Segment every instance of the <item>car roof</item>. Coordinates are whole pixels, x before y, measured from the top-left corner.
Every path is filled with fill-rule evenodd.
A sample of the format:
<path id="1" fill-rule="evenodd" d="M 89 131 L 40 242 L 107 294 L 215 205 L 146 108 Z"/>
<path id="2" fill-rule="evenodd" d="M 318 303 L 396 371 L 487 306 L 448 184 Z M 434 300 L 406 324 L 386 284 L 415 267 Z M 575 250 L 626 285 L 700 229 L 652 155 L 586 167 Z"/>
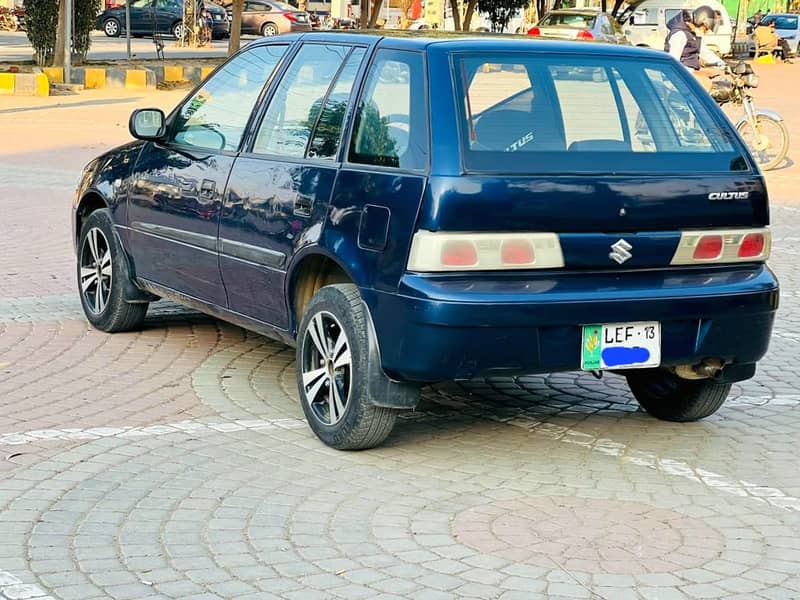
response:
<path id="1" fill-rule="evenodd" d="M 349 30 L 341 31 L 333 30 L 303 33 L 286 34 L 280 35 L 280 40 L 273 38 L 265 38 L 252 41 L 247 47 L 279 42 L 308 41 L 355 44 L 363 44 L 400 49 L 426 51 L 434 49 L 446 52 L 467 52 L 471 51 L 488 52 L 526 52 L 548 54 L 579 54 L 601 56 L 644 58 L 655 60 L 672 60 L 666 52 L 632 46 L 599 43 L 588 40 L 584 41 L 547 40 L 534 37 L 503 34 L 463 32 L 445 32 L 437 30 L 410 31 L 404 30 Z"/>

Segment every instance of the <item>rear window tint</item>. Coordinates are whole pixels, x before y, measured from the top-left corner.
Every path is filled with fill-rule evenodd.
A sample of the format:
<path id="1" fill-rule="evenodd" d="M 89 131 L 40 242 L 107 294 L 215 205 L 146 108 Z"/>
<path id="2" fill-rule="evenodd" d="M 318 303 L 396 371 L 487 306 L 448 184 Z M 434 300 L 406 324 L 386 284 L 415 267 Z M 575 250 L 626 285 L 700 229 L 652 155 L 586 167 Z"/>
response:
<path id="1" fill-rule="evenodd" d="M 605 57 L 601 60 L 580 57 L 522 56 L 517 54 L 485 56 L 455 55 L 454 76 L 463 111 L 461 131 L 465 166 L 468 170 L 517 173 L 572 172 L 709 172 L 743 170 L 748 168 L 731 127 L 711 115 L 673 65 L 660 61 L 622 60 Z"/>

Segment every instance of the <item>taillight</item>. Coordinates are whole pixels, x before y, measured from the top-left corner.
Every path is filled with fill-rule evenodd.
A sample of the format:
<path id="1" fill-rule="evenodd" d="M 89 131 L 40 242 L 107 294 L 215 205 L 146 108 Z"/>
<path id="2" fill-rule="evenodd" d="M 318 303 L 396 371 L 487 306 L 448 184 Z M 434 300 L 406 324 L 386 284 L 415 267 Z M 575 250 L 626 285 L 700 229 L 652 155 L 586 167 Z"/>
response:
<path id="1" fill-rule="evenodd" d="M 753 230 L 736 230 L 688 231 L 682 232 L 680 241 L 671 262 L 672 265 L 702 264 L 708 263 L 719 264 L 752 261 L 764 261 L 768 259 L 771 251 L 771 232 L 767 229 L 757 229 Z"/>
<path id="2" fill-rule="evenodd" d="M 739 258 L 751 258 L 760 256 L 763 254 L 766 241 L 763 233 L 751 233 L 746 235 L 739 246 L 738 255 Z"/>
<path id="3" fill-rule="evenodd" d="M 554 233 L 458 233 L 419 231 L 414 235 L 407 270 L 419 272 L 433 272 L 473 270 L 544 269 L 564 267 L 564 262 L 558 235 Z"/>
<path id="4" fill-rule="evenodd" d="M 577 39 L 591 40 L 595 39 L 592 33 L 588 30 L 582 30 L 577 33 Z"/>
<path id="5" fill-rule="evenodd" d="M 701 237 L 696 246 L 693 255 L 693 259 L 698 261 L 707 260 L 715 260 L 721 256 L 723 247 L 723 240 L 721 235 L 707 235 L 702 237 Z"/>
<path id="6" fill-rule="evenodd" d="M 540 36 L 541 32 L 539 28 L 538 27 L 534 27 L 530 29 L 529 29 L 527 33 L 529 35 L 536 36 Z"/>
<path id="7" fill-rule="evenodd" d="M 294 22 L 298 20 L 295 14 L 291 12 L 285 12 L 283 16 L 290 21 Z"/>
<path id="8" fill-rule="evenodd" d="M 476 265 L 478 261 L 478 256 L 476 247 L 471 241 L 454 239 L 447 241 L 442 245 L 440 255 L 440 261 L 443 266 L 456 267 L 463 267 Z"/>

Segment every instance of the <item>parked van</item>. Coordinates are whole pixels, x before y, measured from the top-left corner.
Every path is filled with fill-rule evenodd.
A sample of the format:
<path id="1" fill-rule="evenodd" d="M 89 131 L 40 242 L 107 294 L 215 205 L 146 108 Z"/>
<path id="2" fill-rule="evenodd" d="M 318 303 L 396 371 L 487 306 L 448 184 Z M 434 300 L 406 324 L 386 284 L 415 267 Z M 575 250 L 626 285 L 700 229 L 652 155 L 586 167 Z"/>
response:
<path id="1" fill-rule="evenodd" d="M 703 36 L 703 43 L 720 56 L 730 55 L 734 30 L 730 16 L 723 4 L 715 0 L 634 0 L 622 14 L 619 19 L 623 26 L 624 33 L 633 45 L 663 49 L 665 39 L 668 33 L 667 23 L 682 10 L 692 10 L 701 5 L 709 5 L 717 13 L 717 30 Z"/>

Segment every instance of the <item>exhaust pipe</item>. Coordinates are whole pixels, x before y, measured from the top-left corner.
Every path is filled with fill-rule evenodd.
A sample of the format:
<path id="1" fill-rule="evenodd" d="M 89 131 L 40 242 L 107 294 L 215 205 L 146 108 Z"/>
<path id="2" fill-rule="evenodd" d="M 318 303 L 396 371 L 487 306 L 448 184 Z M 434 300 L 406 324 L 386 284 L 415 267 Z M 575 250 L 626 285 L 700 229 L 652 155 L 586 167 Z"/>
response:
<path id="1" fill-rule="evenodd" d="M 680 365 L 675 367 L 675 374 L 684 379 L 694 380 L 705 379 L 716 379 L 720 377 L 725 364 L 721 358 L 704 359 L 701 363 L 694 365 Z"/>

